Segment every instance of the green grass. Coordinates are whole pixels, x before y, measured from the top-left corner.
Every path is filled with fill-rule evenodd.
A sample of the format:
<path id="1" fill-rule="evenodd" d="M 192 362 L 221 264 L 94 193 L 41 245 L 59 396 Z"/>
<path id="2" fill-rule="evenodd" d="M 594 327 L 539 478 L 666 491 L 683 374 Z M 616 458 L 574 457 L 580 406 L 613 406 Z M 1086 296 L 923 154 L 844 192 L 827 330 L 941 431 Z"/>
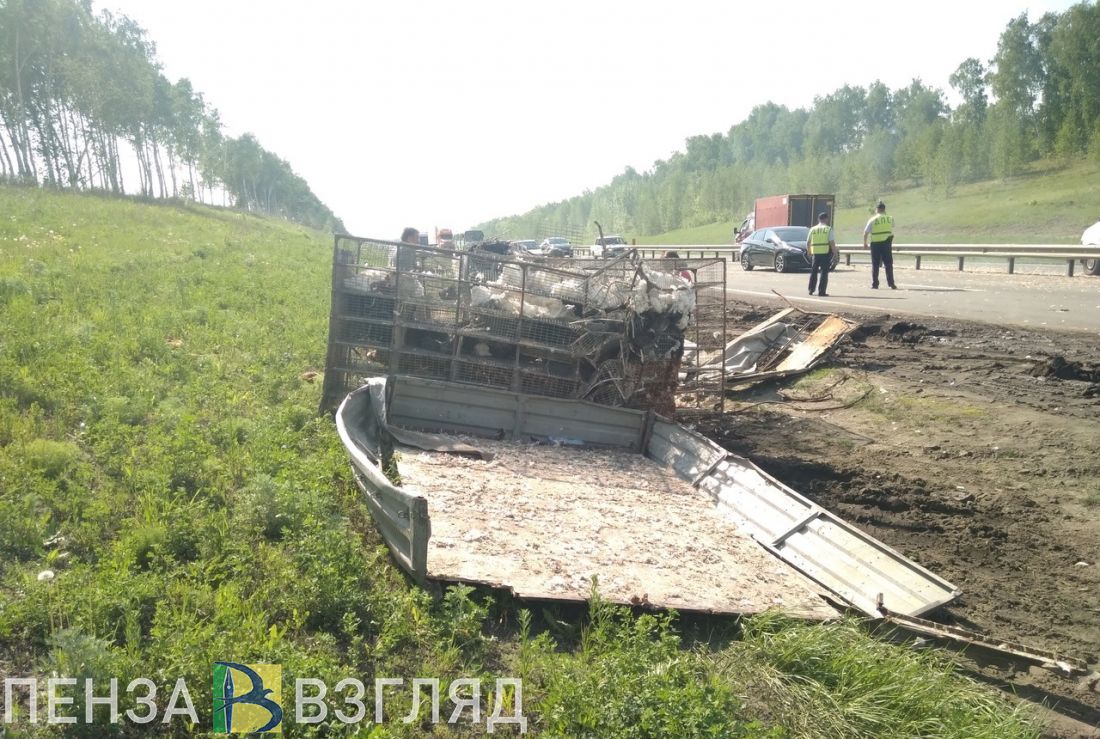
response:
<path id="1" fill-rule="evenodd" d="M 641 616 L 597 602 L 589 615 L 528 617 L 507 597 L 456 586 L 435 601 L 394 566 L 353 483 L 331 419 L 315 415 L 321 388 L 308 371 L 323 369 L 329 304 L 331 237 L 292 225 L 224 210 L 0 187 L 0 675 L 59 675 L 155 679 L 162 711 L 176 676 L 188 680 L 203 731 L 211 725 L 208 685 L 215 659 L 282 664 L 286 707 L 296 676 L 320 677 L 332 688 L 340 678 L 396 676 L 453 679 L 523 675 L 531 732 L 547 736 L 802 736 L 802 710 L 836 709 L 824 724 L 834 736 L 862 736 L 908 708 L 969 735 L 1026 736 L 1029 731 L 1004 700 L 960 677 L 945 674 L 936 685 L 954 698 L 936 706 L 921 695 L 922 675 L 881 668 L 865 693 L 847 691 L 847 673 L 831 665 L 845 655 L 827 627 L 760 621 L 760 633 L 800 636 L 826 666 L 807 677 L 806 665 L 764 660 L 769 650 L 738 644 L 760 669 L 734 674 L 716 646 L 678 635 L 675 615 Z M 428 725 L 401 722 L 412 697 L 406 690 L 387 698 L 385 727 L 362 726 L 372 736 L 422 736 Z M 757 700 L 760 675 L 797 687 L 811 678 L 823 687 L 802 697 L 791 687 L 776 706 Z M 843 638 L 903 661 L 914 655 L 876 642 L 852 625 Z M 66 727 L 73 736 L 134 734 L 133 724 L 108 725 Z M 331 713 L 328 725 L 315 728 L 286 723 L 288 737 L 341 731 Z M 481 736 L 485 719 L 478 725 L 437 726 L 437 736 Z M 889 693 L 889 713 L 869 718 L 879 693 Z M 136 708 L 132 695 L 120 689 L 120 709 Z M 83 716 L 81 693 L 67 713 Z M 483 693 L 483 717 L 492 709 Z"/>
<path id="2" fill-rule="evenodd" d="M 731 221 L 675 230 L 661 234 L 646 236 L 638 236 L 636 240 L 639 245 L 659 244 L 727 244 L 732 242 L 731 235 L 741 221 L 739 217 L 736 222 Z"/>
<path id="3" fill-rule="evenodd" d="M 899 189 L 881 194 L 897 223 L 896 243 L 1021 243 L 1079 244 L 1082 232 L 1100 216 L 1100 164 L 1086 161 L 1067 166 L 1045 161 L 1035 163 L 1026 174 L 1008 179 L 959 185 L 950 192 L 926 187 Z M 730 244 L 733 229 L 740 224 L 743 213 L 728 221 L 638 238 L 638 244 Z M 873 202 L 852 207 L 838 207 L 835 224 L 838 243 L 862 243 L 862 228 L 872 211 Z M 745 213 L 751 208 L 751 203 L 745 203 Z"/>
<path id="4" fill-rule="evenodd" d="M 1037 736 L 1023 712 L 1006 712 L 1003 702 L 968 680 L 959 678 L 950 662 L 934 652 L 902 651 L 887 644 L 866 639 L 857 622 L 845 621 L 818 626 L 794 623 L 778 615 L 768 614 L 749 621 L 742 638 L 714 657 L 720 675 L 745 686 L 746 704 L 771 713 L 794 736 L 818 739 L 846 737 L 851 738 L 900 737 L 998 739 Z"/>
<path id="5" fill-rule="evenodd" d="M 854 406 L 887 419 L 904 418 L 912 425 L 924 427 L 948 426 L 983 418 L 989 414 L 989 410 L 976 405 L 944 399 L 893 392 L 884 393 L 876 387 Z"/>

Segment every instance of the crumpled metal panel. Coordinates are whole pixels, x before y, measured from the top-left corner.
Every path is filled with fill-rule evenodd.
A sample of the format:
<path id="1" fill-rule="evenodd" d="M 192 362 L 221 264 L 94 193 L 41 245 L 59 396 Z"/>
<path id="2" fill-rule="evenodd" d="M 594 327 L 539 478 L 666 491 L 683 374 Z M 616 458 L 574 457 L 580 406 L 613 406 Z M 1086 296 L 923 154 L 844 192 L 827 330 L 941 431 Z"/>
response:
<path id="1" fill-rule="evenodd" d="M 693 482 L 707 472 L 725 456 L 726 452 L 715 443 L 676 424 L 663 420 L 659 420 L 654 423 L 645 453 L 652 459 L 671 468 L 683 479 Z"/>
<path id="2" fill-rule="evenodd" d="M 956 587 L 859 529 L 845 522 L 770 476 L 747 460 L 730 455 L 698 482 L 717 502 L 721 510 L 738 522 L 739 526 L 778 556 L 856 608 L 871 616 L 880 616 L 880 605 L 896 613 L 918 616 L 954 600 L 961 593 Z"/>
<path id="3" fill-rule="evenodd" d="M 853 329 L 857 324 L 835 315 L 829 315 L 800 343 L 795 346 L 787 357 L 775 368 L 777 372 L 805 369 L 810 367 L 845 335 Z"/>
<path id="4" fill-rule="evenodd" d="M 738 383 L 798 374 L 812 369 L 833 349 L 842 338 L 860 325 L 835 314 L 816 313 L 787 308 L 774 314 L 764 321 L 738 336 L 727 344 L 722 355 L 714 357 L 700 366 L 681 373 L 683 379 L 702 378 L 723 372 L 728 382 Z"/>

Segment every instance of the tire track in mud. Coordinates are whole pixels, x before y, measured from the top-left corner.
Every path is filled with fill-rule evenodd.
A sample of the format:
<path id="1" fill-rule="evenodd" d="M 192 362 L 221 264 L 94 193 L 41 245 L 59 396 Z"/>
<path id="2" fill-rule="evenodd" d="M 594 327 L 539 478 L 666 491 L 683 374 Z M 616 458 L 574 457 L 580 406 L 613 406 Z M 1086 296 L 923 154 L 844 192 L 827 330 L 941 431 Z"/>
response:
<path id="1" fill-rule="evenodd" d="M 938 619 L 1081 657 L 1096 666 L 1100 646 L 1100 337 L 926 319 L 909 320 L 880 316 L 853 316 L 865 323 L 830 359 L 828 367 L 880 387 L 884 397 L 906 401 L 872 408 L 875 397 L 852 408 L 826 413 L 806 412 L 807 405 L 771 404 L 738 411 L 738 404 L 776 397 L 776 385 L 744 389 L 734 394 L 733 412 L 698 427 L 732 452 L 746 456 L 783 482 L 957 585 L 964 595 L 937 615 Z M 752 326 L 771 313 L 758 307 L 734 305 L 733 325 Z M 1100 692 L 1092 685 L 1075 689 L 1075 698 L 1100 709 Z"/>

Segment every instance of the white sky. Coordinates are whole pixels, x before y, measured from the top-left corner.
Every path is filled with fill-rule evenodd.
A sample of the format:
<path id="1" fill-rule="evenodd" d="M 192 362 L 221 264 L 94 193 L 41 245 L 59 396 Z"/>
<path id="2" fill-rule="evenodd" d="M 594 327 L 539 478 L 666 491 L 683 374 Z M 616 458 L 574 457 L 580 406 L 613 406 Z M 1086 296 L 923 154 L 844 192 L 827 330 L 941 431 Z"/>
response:
<path id="1" fill-rule="evenodd" d="M 967 56 L 988 60 L 1007 21 L 1026 9 L 1033 21 L 1047 10 L 1065 10 L 1070 0 L 876 2 L 687 0 L 669 3 L 634 1 L 401 0 L 96 0 L 96 8 L 127 14 L 148 31 L 169 80 L 187 77 L 219 112 L 230 136 L 252 131 L 264 147 L 288 161 L 353 234 L 396 239 L 404 226 L 465 228 L 494 217 L 514 214 L 603 185 L 629 165 L 643 172 L 682 147 L 687 136 L 724 132 L 766 100 L 799 108 L 847 83 L 865 86 L 878 78 L 894 89 L 916 77 L 949 91 L 948 76 Z"/>

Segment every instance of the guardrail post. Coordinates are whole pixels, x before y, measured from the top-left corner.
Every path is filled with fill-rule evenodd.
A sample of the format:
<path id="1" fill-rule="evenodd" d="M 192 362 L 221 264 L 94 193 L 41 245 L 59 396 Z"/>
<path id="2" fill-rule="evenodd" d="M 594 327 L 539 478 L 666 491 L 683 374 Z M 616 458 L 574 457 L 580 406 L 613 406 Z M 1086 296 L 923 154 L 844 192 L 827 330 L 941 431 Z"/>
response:
<path id="1" fill-rule="evenodd" d="M 1015 257 L 1007 257 L 1008 265 L 1008 274 L 1014 274 Z"/>
<path id="2" fill-rule="evenodd" d="M 1070 258 L 1067 262 L 1067 276 L 1073 277 L 1074 273 L 1074 264 L 1075 260 Z"/>
<path id="3" fill-rule="evenodd" d="M 960 255 L 959 257 L 958 255 L 958 271 L 963 271 L 964 265 L 964 261 L 965 257 Z"/>
<path id="4" fill-rule="evenodd" d="M 921 256 L 922 255 L 919 254 L 915 255 L 915 270 L 920 270 L 921 266 Z"/>
<path id="5" fill-rule="evenodd" d="M 851 264 L 851 254 L 850 252 L 845 254 L 845 262 L 846 266 L 850 266 Z"/>

